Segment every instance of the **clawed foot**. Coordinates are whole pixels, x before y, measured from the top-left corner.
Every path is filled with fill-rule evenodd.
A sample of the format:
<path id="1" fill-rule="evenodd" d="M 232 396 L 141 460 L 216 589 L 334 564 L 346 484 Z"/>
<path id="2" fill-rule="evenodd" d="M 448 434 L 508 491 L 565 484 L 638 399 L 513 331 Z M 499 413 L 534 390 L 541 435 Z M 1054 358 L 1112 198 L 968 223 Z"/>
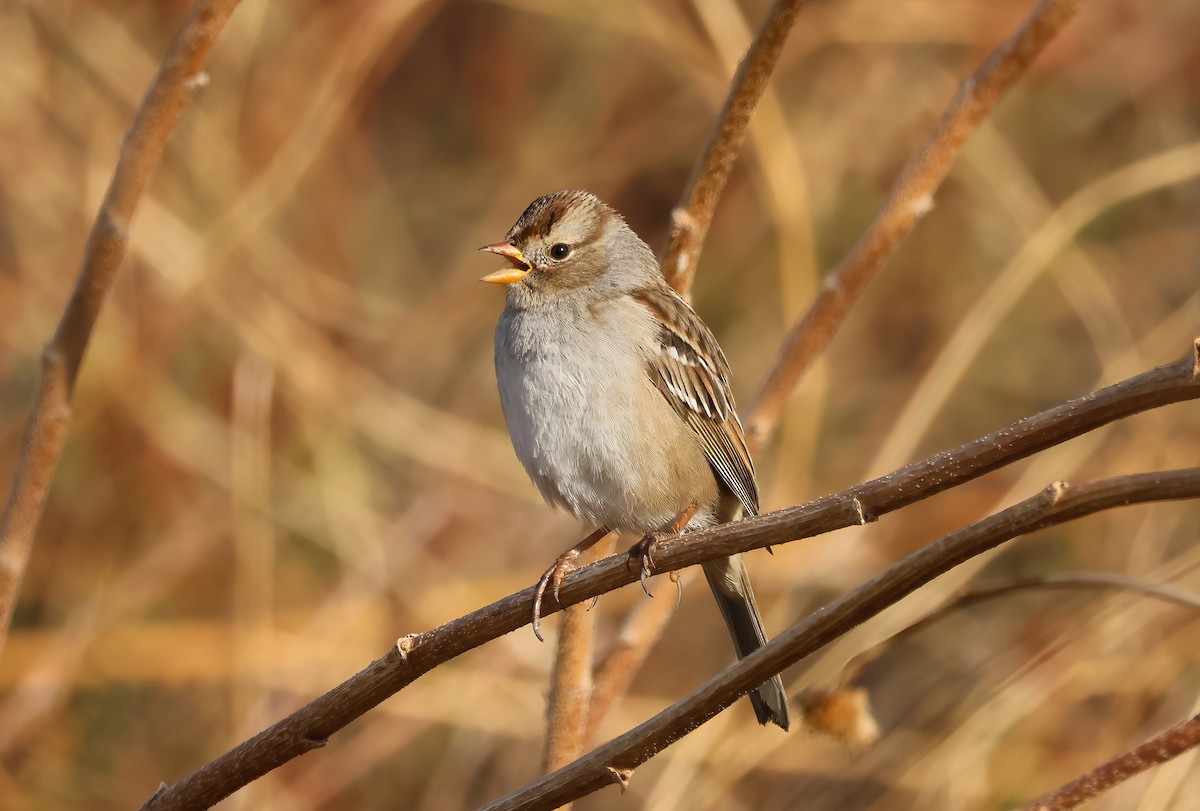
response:
<path id="1" fill-rule="evenodd" d="M 672 533 L 660 532 L 651 532 L 629 549 L 627 567 L 636 561 L 640 567 L 640 583 L 647 596 L 654 597 L 648 587 L 648 579 L 651 575 L 655 562 L 653 557 L 654 551 L 659 541 L 665 538 L 671 537 Z"/>
<path id="2" fill-rule="evenodd" d="M 534 634 L 539 641 L 545 641 L 540 632 L 540 620 L 543 598 L 549 586 L 556 602 L 560 602 L 559 598 L 560 588 L 565 575 L 575 569 L 574 561 L 581 555 L 580 551 L 576 549 L 571 549 L 559 556 L 554 563 L 541 577 L 536 588 L 533 609 L 533 618 L 532 625 Z"/>

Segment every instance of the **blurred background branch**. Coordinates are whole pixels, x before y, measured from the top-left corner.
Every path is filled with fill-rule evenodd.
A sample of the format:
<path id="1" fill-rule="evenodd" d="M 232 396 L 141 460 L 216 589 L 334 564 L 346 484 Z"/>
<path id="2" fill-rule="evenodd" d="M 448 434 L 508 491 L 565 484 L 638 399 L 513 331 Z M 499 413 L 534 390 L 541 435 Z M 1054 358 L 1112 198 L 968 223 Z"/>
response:
<path id="1" fill-rule="evenodd" d="M 867 287 L 919 221 L 935 207 L 934 197 L 970 135 L 1069 21 L 1073 18 L 1084 0 L 1042 0 L 1020 27 L 963 83 L 936 127 L 902 170 L 887 201 L 848 254 L 828 275 L 808 311 L 791 329 L 768 376 L 760 388 L 746 430 L 752 449 L 764 445 L 778 421 L 788 398 L 818 355 L 823 352 Z"/>
<path id="2" fill-rule="evenodd" d="M 933 624 L 979 603 L 1013 595 L 1020 592 L 1052 592 L 1056 590 L 1085 589 L 1110 589 L 1125 590 L 1147 597 L 1161 600 L 1200 612 L 1200 596 L 1167 585 L 1144 581 L 1112 573 L 1094 572 L 1068 572 L 1028 578 L 1004 583 L 970 586 L 945 604 L 892 636 L 850 659 L 837 679 L 834 690 L 843 690 L 853 686 L 865 668 L 885 654 L 894 645 L 906 640 Z"/>
<path id="3" fill-rule="evenodd" d="M 41 373 L 14 469 L 10 494 L 0 521 L 0 654 L 3 650 L 35 538 L 71 418 L 70 403 L 83 358 L 101 309 L 126 252 L 132 220 L 145 190 L 161 161 L 166 144 L 181 112 L 196 90 L 209 80 L 203 69 L 217 38 L 239 0 L 200 0 L 188 15 L 149 89 L 121 146 L 120 158 L 88 239 L 76 285 L 52 339 L 43 351 Z"/>
<path id="4" fill-rule="evenodd" d="M 672 211 L 670 244 L 662 261 L 664 275 L 669 283 L 685 297 L 689 296 L 699 258 L 719 201 L 739 153 L 753 114 L 764 93 L 798 15 L 806 4 L 806 0 L 775 0 L 739 65 L 706 147 L 697 162 L 679 205 Z"/>

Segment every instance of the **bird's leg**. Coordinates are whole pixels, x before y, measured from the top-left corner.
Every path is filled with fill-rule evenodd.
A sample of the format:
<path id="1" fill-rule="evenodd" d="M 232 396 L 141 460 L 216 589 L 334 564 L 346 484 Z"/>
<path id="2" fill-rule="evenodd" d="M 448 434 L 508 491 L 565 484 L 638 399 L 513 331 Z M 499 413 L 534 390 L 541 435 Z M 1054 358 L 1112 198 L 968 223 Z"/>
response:
<path id="1" fill-rule="evenodd" d="M 612 531 L 606 527 L 601 526 L 573 547 L 560 555 L 555 562 L 540 578 L 536 588 L 533 606 L 533 631 L 539 641 L 544 641 L 540 631 L 540 621 L 542 601 L 548 587 L 550 587 L 555 600 L 559 602 L 559 595 L 561 584 L 566 574 L 574 569 L 574 561 L 584 552 L 606 537 Z"/>
<path id="2" fill-rule="evenodd" d="M 629 562 L 636 560 L 640 562 L 640 582 L 647 595 L 652 596 L 648 588 L 647 582 L 654 564 L 653 553 L 655 547 L 660 540 L 681 533 L 698 511 L 698 505 L 692 505 L 683 510 L 661 529 L 650 533 L 645 536 L 629 550 Z M 681 583 L 676 579 L 677 589 L 681 590 Z"/>

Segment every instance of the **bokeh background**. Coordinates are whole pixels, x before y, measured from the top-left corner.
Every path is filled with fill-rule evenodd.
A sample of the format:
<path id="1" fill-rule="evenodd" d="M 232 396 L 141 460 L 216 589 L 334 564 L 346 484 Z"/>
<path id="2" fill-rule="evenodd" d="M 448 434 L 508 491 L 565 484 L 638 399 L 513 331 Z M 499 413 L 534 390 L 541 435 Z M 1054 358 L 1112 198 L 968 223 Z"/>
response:
<path id="1" fill-rule="evenodd" d="M 474 248 L 501 237 L 531 198 L 560 188 L 587 187 L 614 204 L 656 249 L 765 0 L 245 2 L 219 41 L 205 87 L 185 115 L 132 229 L 132 245 L 90 349 L 75 399 L 75 417 L 0 670 L 0 805 L 7 809 L 130 808 L 382 655 L 398 636 L 426 629 L 529 585 L 582 528 L 543 505 L 510 450 L 494 388 L 490 339 L 502 294 L 475 281 L 496 266 Z M 1094 0 L 970 142 L 930 213 L 879 278 L 795 397 L 775 442 L 759 461 L 766 508 L 779 508 L 832 492 L 1183 354 L 1200 327 L 1200 6 L 1190 0 Z M 1015 595 L 956 615 L 892 647 L 862 674 L 883 736 L 864 750 L 806 732 L 758 728 L 743 701 L 637 771 L 625 796 L 610 788 L 578 804 L 581 809 L 999 809 L 1046 791 L 1190 714 L 1200 700 L 1200 623 L 1194 613 L 1125 592 Z M 726 347 L 742 406 L 751 402 L 787 327 L 869 221 L 958 85 L 1034 6 L 1029 0 L 825 0 L 803 12 L 719 209 L 699 270 L 694 302 Z M 0 450 L 8 482 L 41 351 L 61 312 L 126 127 L 188 3 L 11 0 L 0 7 Z M 309 754 L 226 801 L 229 809 L 469 809 L 537 777 L 551 646 L 524 630 L 450 662 Z M 910 550 L 1056 481 L 1196 464 L 1200 412 L 1183 403 L 1096 432 L 861 529 L 803 541 L 749 559 L 768 628 L 777 632 Z M 848 656 L 911 622 L 964 583 L 1084 569 L 1114 572 L 1200 591 L 1200 509 L 1186 502 L 1116 511 L 1019 540 L 951 575 L 786 675 L 791 692 L 829 685 Z M 603 734 L 613 736 L 667 706 L 730 662 L 726 633 L 703 588 L 694 587 Z M 1195 808 L 1200 772 L 1188 756 L 1120 787 L 1093 807 L 1147 811 Z M 635 586 L 599 601 L 602 653 L 642 594 Z"/>

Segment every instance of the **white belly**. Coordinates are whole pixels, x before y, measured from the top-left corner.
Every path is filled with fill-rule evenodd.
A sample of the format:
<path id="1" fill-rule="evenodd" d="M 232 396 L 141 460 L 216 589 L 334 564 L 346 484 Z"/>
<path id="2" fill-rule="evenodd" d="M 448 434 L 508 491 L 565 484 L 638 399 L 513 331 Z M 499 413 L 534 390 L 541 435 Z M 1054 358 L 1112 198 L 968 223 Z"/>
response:
<path id="1" fill-rule="evenodd" d="M 547 501 L 587 521 L 630 532 L 645 532 L 663 526 L 684 508 L 710 495 L 696 492 L 696 471 L 712 478 L 697 441 L 652 383 L 644 366 L 644 354 L 632 350 L 641 342 L 658 341 L 653 320 L 637 308 L 637 317 L 620 321 L 631 326 L 619 333 L 586 319 L 562 318 L 556 328 L 546 318 L 530 319 L 522 311 L 506 310 L 496 332 L 496 365 L 502 406 L 517 456 Z M 680 486 L 681 449 L 688 475 Z"/>

